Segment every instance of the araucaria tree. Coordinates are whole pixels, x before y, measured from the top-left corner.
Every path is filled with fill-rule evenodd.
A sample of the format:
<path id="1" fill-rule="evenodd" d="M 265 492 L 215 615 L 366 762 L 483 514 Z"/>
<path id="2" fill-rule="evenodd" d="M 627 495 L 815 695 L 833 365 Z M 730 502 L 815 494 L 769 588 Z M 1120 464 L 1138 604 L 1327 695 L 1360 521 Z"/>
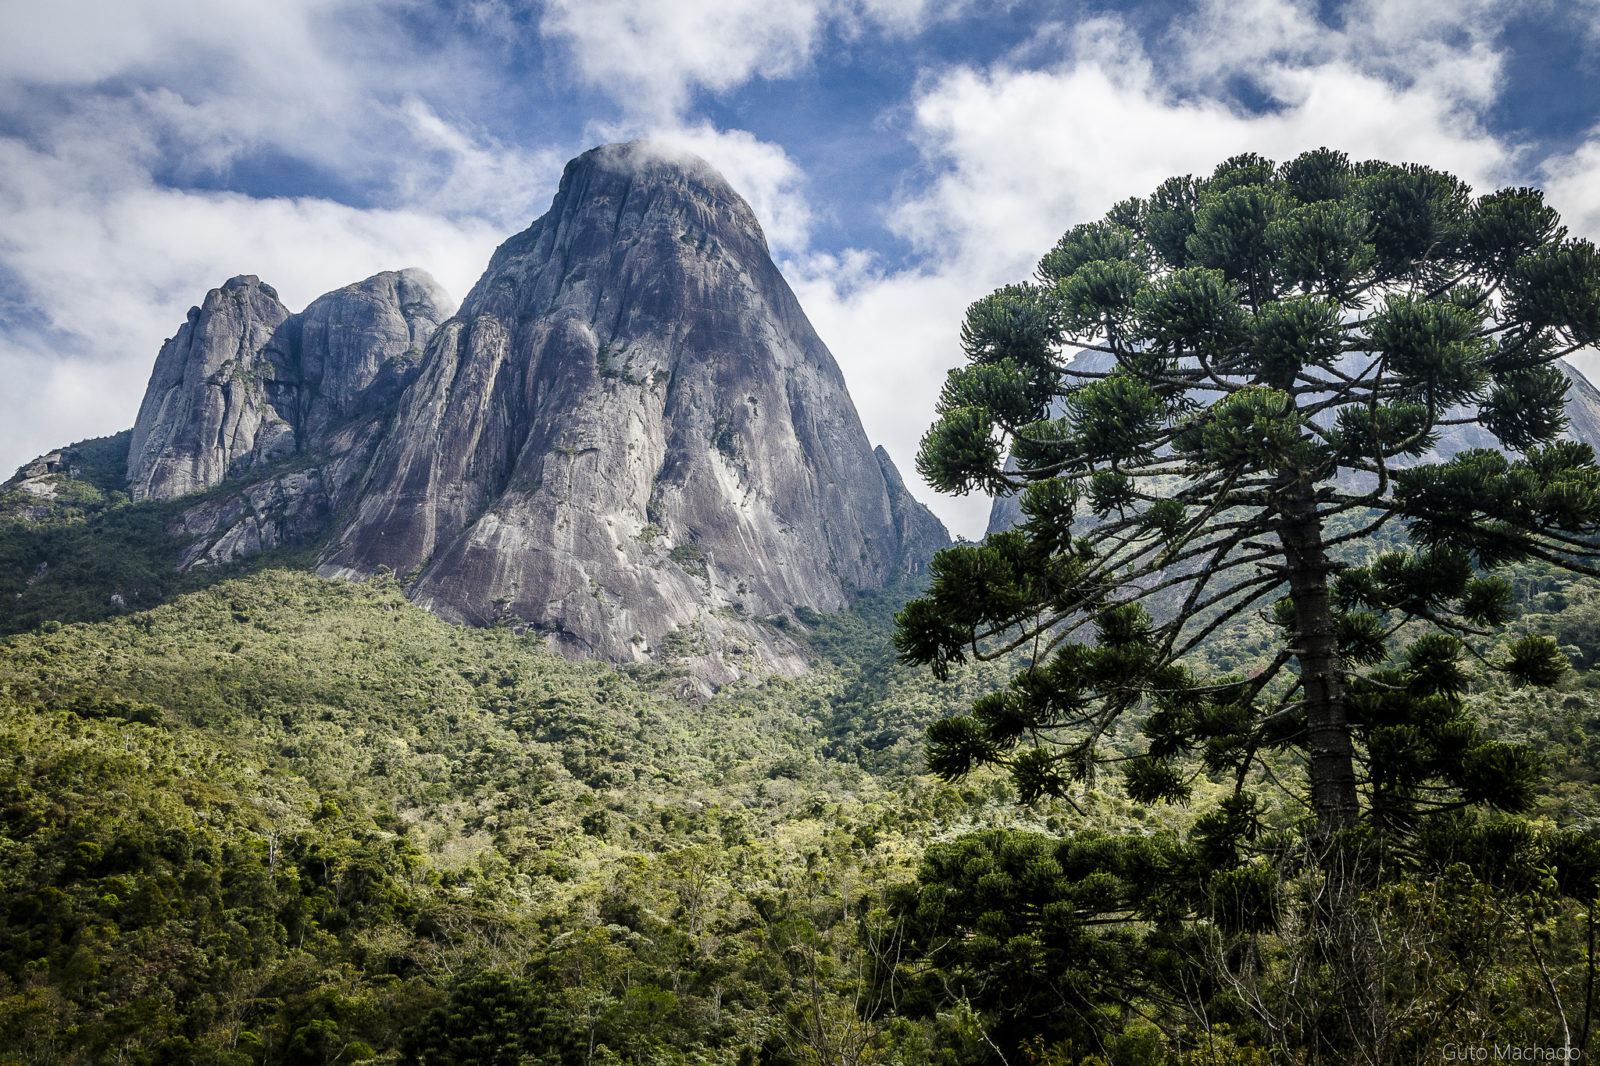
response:
<path id="1" fill-rule="evenodd" d="M 1227 160 L 1208 178 L 1177 177 L 1069 232 L 1039 262 L 1036 279 L 999 290 L 969 308 L 961 339 L 970 364 L 950 372 L 917 467 L 942 492 L 1021 493 L 1017 527 L 939 554 L 928 593 L 901 612 L 896 640 L 903 659 L 944 671 L 967 658 L 1028 657 L 1011 684 L 930 730 L 930 766 L 950 778 L 987 763 L 1008 766 L 1021 797 L 1065 796 L 1114 761 L 1136 801 L 1183 798 L 1200 771 L 1231 783 L 1228 800 L 1197 823 L 1189 873 L 1198 899 L 1226 885 L 1236 927 L 1250 926 L 1250 870 L 1264 790 L 1281 789 L 1306 803 L 1305 854 L 1347 856 L 1355 846 L 1398 855 L 1468 806 L 1525 810 L 1540 772 L 1532 752 L 1486 738 L 1463 705 L 1473 665 L 1529 683 L 1553 683 L 1567 665 L 1551 640 L 1502 638 L 1513 601 L 1502 567 L 1529 559 L 1587 571 L 1600 525 L 1600 474 L 1589 446 L 1563 439 L 1566 378 L 1554 362 L 1600 339 L 1600 251 L 1566 232 L 1536 189 L 1508 189 L 1476 197 L 1458 178 L 1423 166 L 1357 163 L 1324 148 L 1280 165 L 1250 154 Z M 1280 649 L 1246 676 L 1208 677 L 1185 662 L 1208 638 L 1257 617 L 1277 627 Z M 1479 425 L 1502 444 L 1427 461 L 1448 426 Z M 1105 744 L 1129 711 L 1142 714 L 1147 751 L 1118 757 Z M 1172 900 L 1138 902 L 1139 885 L 1122 885 L 1126 913 L 1171 913 Z"/>

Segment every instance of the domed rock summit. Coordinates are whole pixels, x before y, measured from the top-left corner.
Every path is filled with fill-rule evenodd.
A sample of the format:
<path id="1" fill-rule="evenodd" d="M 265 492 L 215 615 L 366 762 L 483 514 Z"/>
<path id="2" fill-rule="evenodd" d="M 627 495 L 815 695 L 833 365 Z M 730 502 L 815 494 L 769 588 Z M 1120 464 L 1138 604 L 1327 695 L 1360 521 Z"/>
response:
<path id="1" fill-rule="evenodd" d="M 160 353 L 132 437 L 127 469 L 133 498 L 173 499 L 207 489 L 171 531 L 193 538 L 184 566 L 220 564 L 287 541 L 319 543 L 321 574 L 356 579 L 388 570 L 402 579 L 412 600 L 449 620 L 479 625 L 521 620 L 569 655 L 623 663 L 668 660 L 688 664 L 689 686 L 702 692 L 751 673 L 804 671 L 803 653 L 788 637 L 790 620 L 848 607 L 855 597 L 917 570 L 949 539 L 941 523 L 908 493 L 887 453 L 870 445 L 837 366 L 771 258 L 759 223 L 747 203 L 704 160 L 647 142 L 597 147 L 568 163 L 549 212 L 501 245 L 458 311 L 420 270 L 381 274 L 289 313 L 268 284 L 242 276 L 211 292 Z"/>
<path id="2" fill-rule="evenodd" d="M 501 246 L 456 315 L 438 329 L 321 568 L 324 574 L 356 577 L 385 566 L 411 576 L 411 598 L 445 618 L 479 624 L 513 613 L 547 632 L 563 651 L 615 661 L 644 660 L 670 649 L 698 652 L 712 681 L 737 677 L 744 657 L 798 671 L 796 652 L 777 627 L 756 622 L 802 608 L 833 611 L 924 562 L 934 518 L 907 496 L 892 465 L 874 455 L 835 363 L 771 259 L 759 224 L 747 204 L 702 160 L 636 142 L 596 148 L 568 164 L 549 212 Z M 896 521 L 897 512 L 915 517 L 909 531 Z"/>

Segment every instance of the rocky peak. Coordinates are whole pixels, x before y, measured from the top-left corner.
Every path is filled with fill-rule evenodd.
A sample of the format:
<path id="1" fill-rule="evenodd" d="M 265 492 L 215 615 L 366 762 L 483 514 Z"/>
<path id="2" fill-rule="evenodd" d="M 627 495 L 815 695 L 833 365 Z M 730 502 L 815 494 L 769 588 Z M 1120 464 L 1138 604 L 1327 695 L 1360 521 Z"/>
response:
<path id="1" fill-rule="evenodd" d="M 128 469 L 133 498 L 173 498 L 223 481 L 237 464 L 269 461 L 294 451 L 293 429 L 264 395 L 267 386 L 290 372 L 292 343 L 281 329 L 291 316 L 273 288 L 252 275 L 235 277 L 208 293 L 201 305 L 190 309 L 186 321 L 160 351 L 134 427 Z"/>
<path id="2" fill-rule="evenodd" d="M 300 378 L 299 423 L 308 437 L 319 437 L 332 422 L 381 407 L 395 399 L 412 377 L 431 334 L 452 312 L 454 305 L 442 288 L 426 272 L 410 268 L 378 274 L 320 297 L 297 316 L 296 337 Z"/>
<path id="3" fill-rule="evenodd" d="M 753 663 L 800 670 L 799 657 L 777 629 L 754 621 L 804 608 L 835 610 L 925 559 L 931 541 L 946 542 L 941 525 L 909 497 L 866 439 L 839 371 L 772 261 L 751 209 L 707 163 L 636 142 L 595 149 L 569 163 L 549 212 L 501 246 L 454 318 L 439 327 L 362 486 L 353 518 L 339 530 L 323 572 L 355 576 L 386 566 L 411 578 L 412 597 L 446 617 L 480 624 L 514 614 L 547 631 L 564 651 L 622 662 L 692 656 L 703 684 L 732 679 Z"/>
<path id="4" fill-rule="evenodd" d="M 940 521 L 911 495 L 887 451 L 880 445 L 873 450 L 884 477 L 900 545 L 899 567 L 907 574 L 918 574 L 933 554 L 950 544 L 949 534 Z"/>
<path id="5" fill-rule="evenodd" d="M 686 690 L 704 691 L 749 672 L 804 670 L 788 621 L 846 607 L 856 595 L 918 570 L 948 539 L 942 525 L 908 493 L 886 452 L 869 445 L 838 368 L 774 264 L 753 211 L 714 169 L 700 159 L 639 142 L 593 149 L 569 163 L 548 213 L 502 244 L 454 317 L 437 285 L 418 270 L 381 274 L 323 296 L 295 315 L 256 277 L 237 277 L 211 292 L 159 354 L 126 463 L 136 498 L 173 498 L 238 477 L 237 489 L 196 500 L 169 529 L 191 539 L 182 567 L 220 564 L 286 543 L 325 540 L 322 573 L 356 578 L 390 568 L 417 602 L 454 621 L 530 624 L 568 654 L 664 665 Z"/>
<path id="6" fill-rule="evenodd" d="M 317 444 L 333 422 L 380 407 L 394 399 L 409 380 L 432 329 L 449 313 L 449 300 L 425 272 L 412 270 L 384 273 L 319 298 L 300 315 L 292 315 L 273 288 L 252 275 L 234 277 L 212 291 L 160 351 L 134 429 L 127 465 L 133 498 L 171 499 L 210 487 Z"/>

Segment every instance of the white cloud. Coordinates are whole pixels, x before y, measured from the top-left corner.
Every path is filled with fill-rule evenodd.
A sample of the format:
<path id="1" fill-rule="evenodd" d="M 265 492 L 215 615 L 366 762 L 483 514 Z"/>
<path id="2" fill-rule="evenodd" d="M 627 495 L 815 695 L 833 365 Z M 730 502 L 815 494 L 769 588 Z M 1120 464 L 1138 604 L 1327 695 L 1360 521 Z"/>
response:
<path id="1" fill-rule="evenodd" d="M 184 59 L 195 75 L 207 76 L 207 65 L 223 59 L 235 78 L 241 65 L 250 67 L 251 77 L 304 85 L 307 66 L 315 63 L 323 73 L 319 81 L 339 78 L 339 65 L 320 61 L 315 21 L 347 4 L 351 0 L 275 0 L 273 4 L 216 3 L 211 0 L 141 0 L 137 3 L 109 3 L 104 0 L 53 0 L 49 3 L 8 3 L 3 13 L 6 30 L 0 37 L 0 82 L 91 85 L 116 76 L 171 67 L 174 56 Z"/>
<path id="2" fill-rule="evenodd" d="M 903 111 L 929 177 L 884 207 L 886 223 L 919 252 L 916 266 L 893 270 L 864 250 L 821 256 L 810 248 L 817 203 L 835 192 L 815 189 L 781 143 L 711 125 L 685 109 L 696 91 L 729 92 L 757 78 L 779 78 L 807 69 L 833 42 L 877 34 L 886 48 L 976 0 L 701 0 L 548 0 L 536 31 L 563 45 L 572 67 L 546 71 L 597 87 L 617 100 L 623 119 L 589 127 L 596 141 L 647 135 L 707 157 L 751 203 L 809 315 L 840 361 L 870 437 L 889 448 L 911 485 L 960 533 L 982 533 L 985 502 L 937 497 L 917 483 L 912 462 L 946 369 L 960 361 L 955 340 L 966 303 L 1028 273 L 1061 231 L 1176 173 L 1208 171 L 1220 159 L 1246 149 L 1281 158 L 1324 143 L 1364 156 L 1428 161 L 1482 186 L 1527 178 L 1522 148 L 1492 138 L 1479 122 L 1503 77 L 1495 38 L 1506 13 L 1488 0 L 1352 0 L 1327 27 L 1310 0 L 1202 0 L 1164 34 L 1143 41 L 1114 16 L 1039 27 L 1032 41 L 993 64 L 928 69 Z M 512 142 L 476 122 L 485 101 L 512 89 L 483 49 L 524 47 L 528 33 L 523 0 L 472 0 L 460 18 L 477 42 L 447 41 L 423 58 L 392 16 L 425 5 L 370 5 L 351 0 L 286 0 L 268 7 L 187 0 L 147 0 L 136 5 L 63 0 L 9 8 L 0 18 L 0 115 L 14 135 L 0 138 L 0 296 L 21 301 L 22 323 L 0 341 L 0 369 L 14 385 L 0 401 L 0 466 L 9 467 L 56 443 L 129 424 L 156 348 L 204 291 L 235 272 L 259 273 L 298 307 L 322 291 L 388 267 L 423 265 L 460 298 L 496 240 L 542 210 L 569 147 Z M 387 209 L 171 190 L 162 178 L 223 183 L 241 162 L 278 154 L 321 169 Z M 1579 232 L 1600 233 L 1600 198 L 1586 178 L 1600 163 L 1600 134 L 1545 171 L 1552 199 Z M 1242 83 L 1275 101 L 1267 113 L 1245 111 L 1236 97 Z"/>
<path id="3" fill-rule="evenodd" d="M 1546 161 L 1543 167 L 1543 186 L 1550 204 L 1558 210 L 1574 235 L 1600 241 L 1600 183 L 1595 182 L 1595 175 L 1600 172 L 1600 127 L 1572 152 Z"/>
<path id="4" fill-rule="evenodd" d="M 421 150 L 397 174 L 393 183 L 400 202 L 456 217 L 488 218 L 509 231 L 522 228 L 543 210 L 565 163 L 564 154 L 551 146 L 536 150 L 505 144 L 486 134 L 468 132 L 445 121 L 425 100 L 414 96 L 404 101 L 401 111 Z"/>
<path id="5" fill-rule="evenodd" d="M 0 338 L 0 374 L 8 383 L 0 426 L 0 477 L 51 446 L 131 426 L 156 352 L 207 290 L 235 274 L 254 273 L 275 286 L 288 306 L 298 309 L 320 294 L 385 269 L 421 265 L 457 299 L 464 295 L 504 232 L 485 221 L 456 221 L 414 209 L 363 210 L 320 199 L 258 199 L 231 193 L 189 192 L 160 187 L 124 160 L 114 158 L 101 168 L 86 167 L 81 156 L 52 156 L 0 138 L 0 214 L 8 219 L 0 253 L 10 302 L 26 309 Z"/>
<path id="6" fill-rule="evenodd" d="M 1254 0 L 1243 7 L 1211 4 L 1173 35 L 1188 51 L 1157 61 L 1117 19 L 1093 19 L 1066 30 L 1052 26 L 1010 60 L 984 68 L 960 67 L 928 77 L 913 103 L 914 135 L 935 178 L 894 205 L 888 219 L 925 257 L 921 267 L 903 272 L 874 272 L 869 264 L 821 258 L 797 262 L 791 272 L 808 312 L 841 363 L 870 436 L 890 449 L 909 481 L 955 532 L 981 536 L 988 511 L 984 501 L 936 497 L 917 481 L 910 465 L 947 369 L 961 362 L 957 339 L 965 306 L 997 286 L 1028 277 L 1038 258 L 1069 225 L 1098 218 L 1118 200 L 1147 193 L 1170 174 L 1206 173 L 1227 156 L 1250 150 L 1281 160 L 1322 144 L 1343 149 L 1355 157 L 1417 161 L 1450 170 L 1480 187 L 1491 187 L 1515 175 L 1518 154 L 1486 132 L 1476 115 L 1492 95 L 1498 60 L 1482 34 L 1444 26 L 1414 0 L 1351 9 L 1342 33 L 1317 25 L 1307 4 Z M 1248 113 L 1229 103 L 1229 79 L 1247 75 L 1276 100 L 1275 110 Z M 1059 48 L 1059 61 L 1042 66 L 1027 66 L 1048 47 Z M 1592 198 L 1600 222 L 1600 195 Z"/>
<path id="7" fill-rule="evenodd" d="M 583 78 L 613 95 L 629 114 L 664 122 L 680 117 L 693 90 L 727 91 L 758 77 L 773 79 L 790 76 L 812 62 L 830 27 L 849 38 L 875 29 L 893 36 L 915 33 L 934 20 L 949 17 L 971 6 L 968 0 L 757 0 L 547 0 L 540 26 L 544 35 L 564 41 Z"/>
<path id="8" fill-rule="evenodd" d="M 1584 142 L 1571 152 L 1545 161 L 1542 170 L 1542 186 L 1546 193 L 1547 202 L 1560 213 L 1572 236 L 1585 238 L 1600 244 L 1600 183 L 1596 182 L 1595 175 L 1600 172 L 1600 126 L 1589 133 Z M 1575 365 L 1593 381 L 1600 382 L 1600 354 L 1591 349 L 1573 358 Z"/>
<path id="9" fill-rule="evenodd" d="M 59 0 L 51 4 L 7 5 L 0 20 L 0 177 L 0 270 L 7 321 L 0 357 L 8 388 L 0 398 L 0 476 L 51 446 L 131 425 L 156 350 L 205 292 L 236 273 L 258 273 L 296 309 L 323 292 L 387 269 L 418 265 L 432 273 L 457 300 L 467 292 L 499 239 L 526 224 L 552 192 L 565 152 L 506 144 L 459 117 L 498 75 L 450 41 L 421 54 L 391 5 L 374 6 L 351 0 L 284 0 L 270 5 L 151 0 L 136 4 Z M 252 165 L 307 167 L 380 206 L 351 206 L 312 196 L 286 200 L 172 187 L 224 185 Z"/>
<path id="10" fill-rule="evenodd" d="M 693 87 L 723 90 L 745 82 L 758 70 L 768 77 L 788 76 L 809 59 L 824 23 L 823 5 L 816 2 L 771 3 L 767 0 L 726 0 L 689 4 L 668 0 L 554 0 L 546 5 L 541 29 L 548 35 L 566 39 L 582 74 L 591 82 L 620 92 L 633 111 L 668 116 L 679 114 Z"/>
<path id="11" fill-rule="evenodd" d="M 646 138 L 696 155 L 710 163 L 752 207 L 776 259 L 803 252 L 809 244 L 813 217 L 802 170 L 778 145 L 761 140 L 743 130 L 719 130 L 707 123 L 689 126 L 672 124 L 648 128 L 641 133 Z M 604 139 L 616 139 L 627 134 L 614 133 Z"/>

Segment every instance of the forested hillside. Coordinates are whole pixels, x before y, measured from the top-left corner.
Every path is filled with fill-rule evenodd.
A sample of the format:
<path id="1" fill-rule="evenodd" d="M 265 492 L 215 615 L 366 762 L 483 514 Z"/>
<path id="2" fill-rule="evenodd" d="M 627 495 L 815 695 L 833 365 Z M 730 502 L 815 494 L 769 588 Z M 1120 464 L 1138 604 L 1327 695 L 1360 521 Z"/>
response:
<path id="1" fill-rule="evenodd" d="M 693 166 L 626 145 L 580 159 L 557 196 L 585 226 L 542 223 L 504 245 L 468 306 L 413 365 L 410 333 L 381 329 L 394 375 L 350 421 L 315 416 L 317 347 L 271 347 L 289 312 L 253 277 L 212 291 L 157 377 L 197 404 L 177 427 L 154 401 L 135 436 L 83 441 L 28 465 L 0 491 L 0 1063 L 268 1063 L 1194 1066 L 1580 1060 L 1599 1045 L 1600 475 L 1590 443 L 1569 438 L 1561 357 L 1600 342 L 1600 250 L 1564 231 L 1535 190 L 1481 195 L 1443 173 L 1313 151 L 1282 165 L 1242 155 L 1069 231 L 1028 280 L 973 303 L 917 469 L 941 490 L 1018 492 L 1017 523 L 953 547 L 856 422 L 831 357 L 811 336 L 744 203 Z M 588 308 L 593 277 L 550 242 L 571 239 L 605 263 L 628 204 L 660 263 L 718 284 L 752 337 L 792 327 L 825 389 L 794 399 L 794 345 L 773 342 L 749 376 L 723 380 L 725 329 L 707 329 L 687 363 L 673 317 L 688 300 L 655 293 L 636 349 L 601 344 Z M 525 420 L 498 421 L 531 365 L 563 391 Z M 552 278 L 582 315 L 528 329 Z M 775 296 L 758 308 L 722 245 L 742 247 Z M 249 324 L 254 370 L 213 380 L 235 353 L 232 308 Z M 261 436 L 211 434 L 237 390 Z M 686 230 L 705 208 L 732 206 L 717 239 Z M 129 468 L 177 472 L 169 492 L 130 484 Z M 1074 343 L 1113 357 L 1114 371 L 1063 358 Z M 1484 442 L 1429 461 L 1445 430 Z M 524 331 L 509 362 L 502 317 Z M 636 178 L 672 196 L 633 196 Z"/>
<path id="2" fill-rule="evenodd" d="M 814 620 L 821 667 L 801 683 L 779 679 L 696 706 L 668 699 L 607 665 L 568 663 L 525 632 L 447 626 L 409 604 L 392 580 L 353 585 L 282 570 L 224 582 L 145 613 L 94 625 L 46 624 L 7 643 L 0 665 L 3 716 L 0 1058 L 29 1062 L 351 1062 L 400 1051 L 432 1061 L 642 1061 L 650 1057 L 798 1060 L 832 1040 L 903 1041 L 872 979 L 893 934 L 881 908 L 890 885 L 911 879 L 925 842 L 962 828 L 1021 820 L 1003 786 L 951 789 L 920 775 L 920 726 L 943 706 L 908 675 L 886 676 L 887 634 L 864 616 Z"/>
<path id="3" fill-rule="evenodd" d="M 480 630 L 444 624 L 409 604 L 392 579 L 353 585 L 275 569 L 227 580 L 149 611 L 94 624 L 48 622 L 4 644 L 0 929 L 0 1060 L 22 1062 L 823 1062 L 985 1062 L 996 1039 L 1035 1039 L 1040 1061 L 1162 1061 L 1157 1033 L 1131 999 L 1120 1041 L 1103 1048 L 1037 998 L 1070 968 L 1039 930 L 1015 929 L 997 945 L 981 914 L 999 898 L 1060 891 L 1035 880 L 1067 827 L 1177 843 L 1187 809 L 1131 805 L 1111 778 L 1082 789 L 1077 803 L 1019 807 L 1009 781 L 991 773 L 952 788 L 923 772 L 923 729 L 999 680 L 971 668 L 946 687 L 894 664 L 887 622 L 900 591 L 814 623 L 804 637 L 819 658 L 814 673 L 684 704 L 609 666 L 567 662 L 512 625 Z M 1492 986 L 1483 1024 L 1516 1014 L 1537 1027 L 1554 1018 L 1544 965 L 1571 1012 L 1583 1013 L 1586 913 L 1535 885 L 1504 886 L 1450 864 L 1419 872 L 1397 911 L 1436 974 L 1414 1005 L 1448 1017 L 1451 995 Z M 1600 674 L 1579 671 L 1552 694 L 1483 687 L 1473 700 L 1487 727 L 1541 748 L 1549 771 L 1543 809 L 1566 826 L 1594 825 Z M 1569 576 L 1526 570 L 1518 583 L 1527 627 L 1555 633 L 1585 667 L 1600 654 L 1600 588 Z M 978 937 L 954 957 L 926 925 L 928 892 L 938 893 L 953 933 L 967 907 Z M 1198 1061 L 1235 1061 L 1219 1049 L 1257 1040 L 1237 1015 Z M 1527 927 L 1512 906 L 1545 898 Z M 1016 935 L 1043 954 L 1024 961 Z M 1231 661 L 1247 633 L 1216 653 Z M 1227 789 L 1218 777 L 1196 799 Z"/>

